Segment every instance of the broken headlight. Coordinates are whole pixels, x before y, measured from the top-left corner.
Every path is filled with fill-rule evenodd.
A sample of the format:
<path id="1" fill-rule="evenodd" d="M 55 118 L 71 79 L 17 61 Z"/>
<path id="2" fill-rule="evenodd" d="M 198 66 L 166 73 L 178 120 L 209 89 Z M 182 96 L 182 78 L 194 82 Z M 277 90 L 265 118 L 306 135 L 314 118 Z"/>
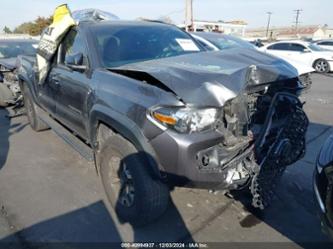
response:
<path id="1" fill-rule="evenodd" d="M 202 109 L 187 107 L 160 107 L 152 110 L 150 114 L 154 121 L 166 128 L 170 128 L 175 130 L 180 133 L 189 133 L 198 132 L 206 130 L 213 129 L 219 115 L 219 110 L 215 108 L 202 108 Z"/>

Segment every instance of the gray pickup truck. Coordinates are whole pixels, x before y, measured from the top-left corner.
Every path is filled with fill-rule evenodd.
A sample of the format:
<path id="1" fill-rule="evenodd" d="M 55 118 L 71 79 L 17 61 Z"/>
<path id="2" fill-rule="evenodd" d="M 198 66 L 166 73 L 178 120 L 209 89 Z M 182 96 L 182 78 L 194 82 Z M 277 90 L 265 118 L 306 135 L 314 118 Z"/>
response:
<path id="1" fill-rule="evenodd" d="M 19 58 L 18 74 L 31 127 L 37 131 L 51 128 L 86 158 L 94 161 L 108 197 L 120 220 L 135 225 L 143 225 L 159 217 L 167 209 L 169 197 L 169 187 L 175 185 L 228 190 L 248 189 L 253 195 L 253 206 L 263 209 L 270 203 L 273 190 L 285 168 L 301 158 L 305 151 L 305 137 L 308 121 L 298 97 L 304 87 L 298 78 L 296 70 L 281 59 L 253 50 L 237 48 L 224 51 L 207 52 L 190 35 L 174 26 L 155 22 L 101 21 L 87 21 L 72 28 L 64 37 L 53 60 L 47 79 L 42 83 L 38 82 L 38 76 L 35 65 L 23 56 Z"/>

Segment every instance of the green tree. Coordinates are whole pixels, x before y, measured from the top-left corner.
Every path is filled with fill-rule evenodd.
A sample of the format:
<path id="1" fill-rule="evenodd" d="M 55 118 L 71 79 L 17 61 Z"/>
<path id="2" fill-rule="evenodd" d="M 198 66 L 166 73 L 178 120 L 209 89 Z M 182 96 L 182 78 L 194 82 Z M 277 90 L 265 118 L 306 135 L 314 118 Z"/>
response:
<path id="1" fill-rule="evenodd" d="M 23 23 L 14 29 L 14 33 L 23 34 L 29 34 L 30 29 L 32 28 L 33 24 L 32 22 L 27 22 Z"/>
<path id="2" fill-rule="evenodd" d="M 13 32 L 9 29 L 11 28 L 8 28 L 6 25 L 3 30 L 3 32 L 7 34 L 11 34 Z"/>
<path id="3" fill-rule="evenodd" d="M 52 16 L 51 16 L 47 18 L 45 17 L 39 17 L 35 20 L 31 22 L 27 22 L 23 23 L 17 27 L 15 28 L 14 33 L 23 34 L 28 34 L 34 36 L 40 35 L 45 28 L 49 26 L 52 22 Z"/>

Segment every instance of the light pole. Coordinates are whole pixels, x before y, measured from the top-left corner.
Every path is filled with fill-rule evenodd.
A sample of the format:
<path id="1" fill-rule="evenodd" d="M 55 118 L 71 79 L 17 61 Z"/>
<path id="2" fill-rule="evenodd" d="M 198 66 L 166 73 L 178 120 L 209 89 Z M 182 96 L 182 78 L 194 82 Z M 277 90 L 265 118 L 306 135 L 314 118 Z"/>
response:
<path id="1" fill-rule="evenodd" d="M 303 10 L 301 9 L 297 9 L 293 11 L 296 12 L 295 21 L 295 34 L 298 35 L 298 27 L 300 23 L 299 18 L 300 15 Z"/>
<path id="2" fill-rule="evenodd" d="M 268 38 L 269 31 L 271 18 L 272 12 L 267 12 L 266 14 L 268 15 L 268 19 L 266 33 L 266 37 Z"/>
<path id="3" fill-rule="evenodd" d="M 185 10 L 185 27 L 186 31 L 190 31 L 188 30 L 191 29 L 193 25 L 193 0 L 185 0 L 186 7 Z"/>

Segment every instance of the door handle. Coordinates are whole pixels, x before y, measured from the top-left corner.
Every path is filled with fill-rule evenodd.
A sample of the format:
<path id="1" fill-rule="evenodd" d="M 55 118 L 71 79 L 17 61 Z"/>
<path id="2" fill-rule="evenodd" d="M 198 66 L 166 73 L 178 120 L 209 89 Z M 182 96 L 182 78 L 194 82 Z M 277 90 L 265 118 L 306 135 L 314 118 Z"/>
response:
<path id="1" fill-rule="evenodd" d="M 51 88 L 55 89 L 53 90 L 58 90 L 60 87 L 60 82 L 59 78 L 55 75 L 51 76 L 50 82 L 51 84 Z"/>
<path id="2" fill-rule="evenodd" d="M 60 83 L 57 75 L 53 75 L 52 77 L 51 75 L 51 80 L 55 85 L 59 85 L 59 83 Z"/>

